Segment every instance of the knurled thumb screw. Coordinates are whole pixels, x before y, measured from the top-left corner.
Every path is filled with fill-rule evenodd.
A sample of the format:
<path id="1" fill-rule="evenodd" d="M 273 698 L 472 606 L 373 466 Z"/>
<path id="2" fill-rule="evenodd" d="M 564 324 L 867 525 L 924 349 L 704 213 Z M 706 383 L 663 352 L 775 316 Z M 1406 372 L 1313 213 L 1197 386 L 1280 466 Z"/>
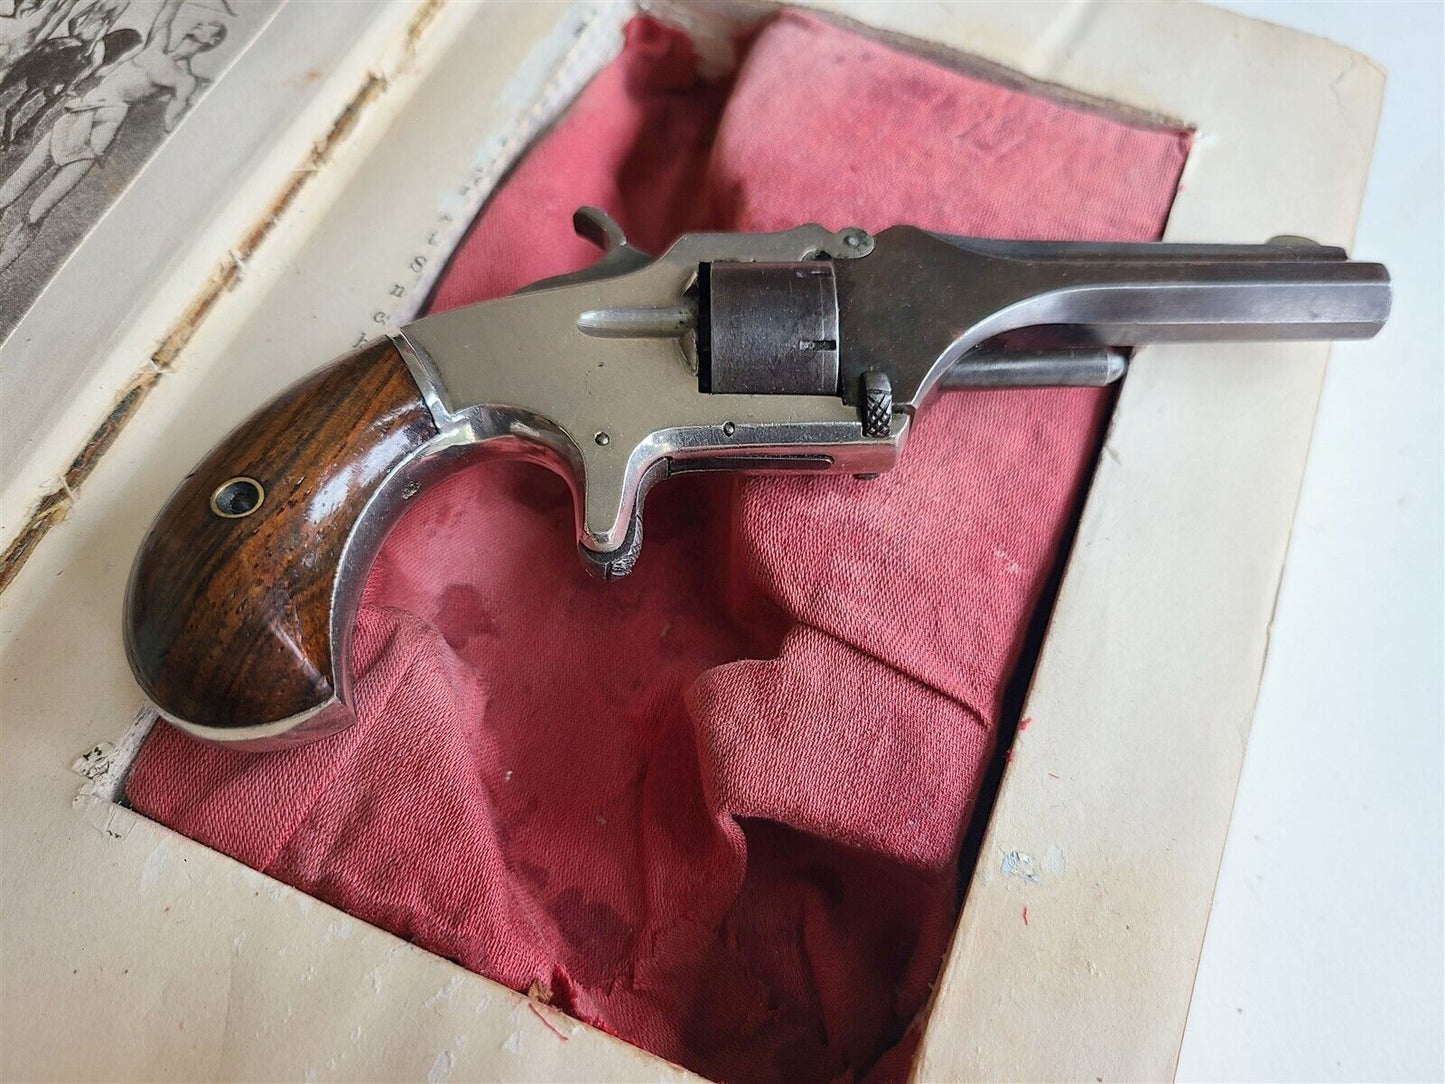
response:
<path id="1" fill-rule="evenodd" d="M 861 374 L 860 383 L 859 409 L 865 437 L 876 438 L 887 437 L 891 429 L 891 416 L 893 412 L 893 400 L 890 380 L 885 372 L 868 371 Z"/>

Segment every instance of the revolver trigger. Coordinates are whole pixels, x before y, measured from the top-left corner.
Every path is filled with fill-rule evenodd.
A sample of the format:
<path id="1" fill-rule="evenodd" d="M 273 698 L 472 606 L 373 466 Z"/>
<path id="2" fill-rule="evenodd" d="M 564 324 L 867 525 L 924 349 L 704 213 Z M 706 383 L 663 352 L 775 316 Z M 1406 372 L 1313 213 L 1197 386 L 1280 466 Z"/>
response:
<path id="1" fill-rule="evenodd" d="M 623 542 L 616 550 L 605 552 L 596 552 L 579 542 L 578 549 L 587 571 L 597 578 L 606 581 L 621 579 L 631 572 L 640 553 L 642 542 L 642 518 L 639 512 L 634 514 Z"/>
<path id="2" fill-rule="evenodd" d="M 664 457 L 654 462 L 638 480 L 636 493 L 631 505 L 627 529 L 623 540 L 615 549 L 607 551 L 592 550 L 584 541 L 579 541 L 578 548 L 587 569 L 594 577 L 609 581 L 619 579 L 630 573 L 640 553 L 643 539 L 643 508 L 648 491 L 658 482 L 668 478 L 672 461 Z"/>

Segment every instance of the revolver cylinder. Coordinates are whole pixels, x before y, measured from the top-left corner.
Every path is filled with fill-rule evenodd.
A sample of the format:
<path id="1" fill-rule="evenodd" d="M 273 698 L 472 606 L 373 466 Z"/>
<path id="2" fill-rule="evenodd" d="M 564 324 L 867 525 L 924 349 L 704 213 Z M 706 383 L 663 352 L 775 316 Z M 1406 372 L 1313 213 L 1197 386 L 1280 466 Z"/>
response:
<path id="1" fill-rule="evenodd" d="M 700 390 L 722 394 L 838 395 L 839 365 L 839 317 L 836 280 L 831 261 L 796 262 L 714 262 L 699 265 L 699 325 L 697 342 Z"/>

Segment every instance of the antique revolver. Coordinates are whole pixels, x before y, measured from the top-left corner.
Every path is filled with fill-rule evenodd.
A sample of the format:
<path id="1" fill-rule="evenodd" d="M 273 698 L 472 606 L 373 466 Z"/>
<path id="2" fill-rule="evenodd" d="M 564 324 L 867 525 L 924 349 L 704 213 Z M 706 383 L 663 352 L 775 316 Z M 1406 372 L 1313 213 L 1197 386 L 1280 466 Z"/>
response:
<path id="1" fill-rule="evenodd" d="M 1386 268 L 1295 237 L 1260 246 L 1023 242 L 949 236 L 898 225 L 876 234 L 808 225 L 772 234 L 686 234 L 658 258 L 631 247 L 607 215 L 584 207 L 573 224 L 605 253 L 586 270 L 541 281 L 513 295 L 427 317 L 345 355 L 289 389 L 231 433 L 181 484 L 150 529 L 132 570 L 125 607 L 125 645 L 136 679 L 164 716 L 199 737 L 267 749 L 322 736 L 352 722 L 348 647 L 362 586 L 375 551 L 411 496 L 446 474 L 488 457 L 514 457 L 547 465 L 565 478 L 573 491 L 580 553 L 590 570 L 609 580 L 627 574 L 640 553 L 644 494 L 665 477 L 700 470 L 795 470 L 873 475 L 891 468 L 902 451 L 913 415 L 942 387 L 1109 384 L 1125 371 L 1124 347 L 1155 341 L 1366 338 L 1380 330 L 1392 297 Z M 1039 328 L 1027 350 L 1009 336 Z"/>

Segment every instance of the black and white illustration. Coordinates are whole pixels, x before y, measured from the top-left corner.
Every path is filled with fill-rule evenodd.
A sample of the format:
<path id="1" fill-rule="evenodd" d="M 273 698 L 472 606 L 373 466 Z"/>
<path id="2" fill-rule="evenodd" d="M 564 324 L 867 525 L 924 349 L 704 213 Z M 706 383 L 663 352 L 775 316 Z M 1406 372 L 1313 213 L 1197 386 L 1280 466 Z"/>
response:
<path id="1" fill-rule="evenodd" d="M 275 2 L 245 0 L 0 0 L 0 338 L 8 334 L 64 260 L 205 92 L 277 9 Z"/>

